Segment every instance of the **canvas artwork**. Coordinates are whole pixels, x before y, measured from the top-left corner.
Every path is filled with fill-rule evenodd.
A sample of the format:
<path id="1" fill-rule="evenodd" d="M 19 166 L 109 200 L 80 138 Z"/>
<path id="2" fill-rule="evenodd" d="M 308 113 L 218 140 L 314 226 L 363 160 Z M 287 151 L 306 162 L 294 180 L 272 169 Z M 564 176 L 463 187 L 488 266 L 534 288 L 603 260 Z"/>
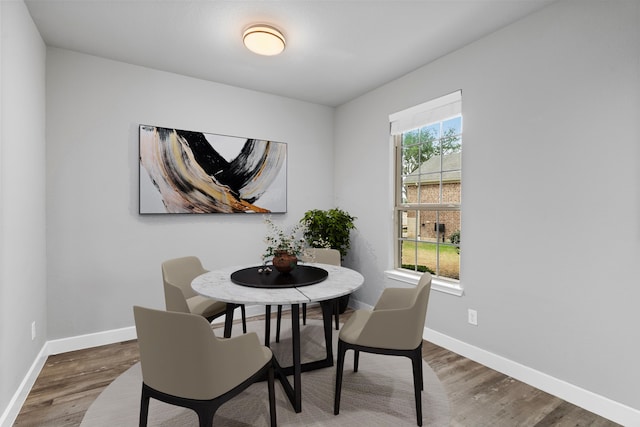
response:
<path id="1" fill-rule="evenodd" d="M 144 125 L 139 125 L 140 175 L 139 214 L 230 213 L 286 213 L 286 200 L 287 143 L 221 135 Z"/>

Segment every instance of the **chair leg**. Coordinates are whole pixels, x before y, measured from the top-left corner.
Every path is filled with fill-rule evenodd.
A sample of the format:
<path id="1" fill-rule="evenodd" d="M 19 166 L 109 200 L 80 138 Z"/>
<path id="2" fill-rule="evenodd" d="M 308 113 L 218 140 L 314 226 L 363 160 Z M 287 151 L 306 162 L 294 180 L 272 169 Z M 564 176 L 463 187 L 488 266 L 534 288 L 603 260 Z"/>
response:
<path id="1" fill-rule="evenodd" d="M 225 311 L 224 338 L 230 338 L 232 330 L 234 313 L 235 309 L 238 306 L 227 302 Z"/>
<path id="2" fill-rule="evenodd" d="M 213 418 L 217 408 L 205 407 L 200 407 L 194 410 L 197 413 L 199 421 L 199 427 L 213 427 Z"/>
<path id="3" fill-rule="evenodd" d="M 421 391 L 425 390 L 424 389 L 424 381 L 423 370 L 422 361 L 422 357 L 420 357 L 419 372 L 419 380 L 421 388 Z"/>
<path id="4" fill-rule="evenodd" d="M 417 418 L 417 425 L 422 427 L 422 407 L 421 394 L 423 387 L 422 359 L 421 356 L 421 345 L 412 353 L 411 357 L 413 368 L 413 373 L 415 401 Z"/>
<path id="5" fill-rule="evenodd" d="M 274 376 L 275 378 L 273 365 L 269 367 L 268 374 L 268 393 L 269 397 L 270 419 L 270 423 L 271 427 L 276 427 L 277 423 L 276 418 L 276 404 L 275 395 Z"/>
<path id="6" fill-rule="evenodd" d="M 424 378 L 423 374 L 422 355 L 422 342 L 421 342 L 418 348 L 415 350 L 416 354 L 415 353 L 416 360 L 420 362 L 418 365 L 419 377 L 420 389 L 424 391 Z"/>
<path id="7" fill-rule="evenodd" d="M 245 334 L 247 333 L 246 318 L 246 312 L 245 305 L 243 304 L 241 305 L 240 306 L 241 310 L 242 322 L 243 333 Z"/>
<path id="8" fill-rule="evenodd" d="M 306 325 L 306 320 L 307 304 L 305 303 L 302 304 L 302 309 L 303 325 Z"/>
<path id="9" fill-rule="evenodd" d="M 278 305 L 277 317 L 276 322 L 276 343 L 279 343 L 280 337 L 281 322 L 282 310 L 282 305 Z M 302 309 L 303 325 L 306 325 L 306 303 L 302 303 Z M 338 329 L 337 326 L 336 329 Z"/>
<path id="10" fill-rule="evenodd" d="M 280 337 L 281 323 L 282 309 L 282 305 L 278 305 L 277 310 L 277 315 L 276 334 L 276 343 L 279 343 Z"/>
<path id="11" fill-rule="evenodd" d="M 265 346 L 268 347 L 270 346 L 270 336 L 271 314 L 271 306 L 266 304 L 265 311 Z"/>
<path id="12" fill-rule="evenodd" d="M 336 416 L 339 412 L 341 391 L 343 376 L 345 352 L 351 348 L 354 352 L 354 372 L 358 372 L 359 358 L 360 351 L 371 353 L 399 356 L 407 357 L 411 359 L 412 364 L 417 425 L 422 427 L 423 423 L 422 408 L 422 392 L 424 388 L 422 353 L 422 343 L 415 350 L 400 350 L 370 347 L 354 344 L 346 343 L 339 339 L 338 342 L 338 349 L 336 379 L 335 389 L 334 412 Z"/>
<path id="13" fill-rule="evenodd" d="M 338 350 L 337 361 L 336 378 L 334 400 L 334 415 L 338 415 L 339 413 L 340 406 L 341 390 L 343 375 L 344 362 L 346 347 L 343 341 L 339 340 L 338 343 Z"/>
<path id="14" fill-rule="evenodd" d="M 144 386 L 142 387 L 141 400 L 140 412 L 139 423 L 139 427 L 146 427 L 148 418 L 149 403 L 150 397 L 146 392 Z"/>

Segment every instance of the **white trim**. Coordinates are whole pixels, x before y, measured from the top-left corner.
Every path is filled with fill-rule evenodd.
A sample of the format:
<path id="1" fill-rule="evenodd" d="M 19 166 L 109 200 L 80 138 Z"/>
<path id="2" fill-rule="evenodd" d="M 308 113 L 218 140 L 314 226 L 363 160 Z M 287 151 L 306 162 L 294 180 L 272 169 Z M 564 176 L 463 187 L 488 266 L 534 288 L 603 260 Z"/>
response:
<path id="1" fill-rule="evenodd" d="M 640 410 L 628 406 L 551 376 L 503 357 L 451 337 L 426 327 L 422 337 L 431 342 L 495 370 L 532 386 L 615 422 L 628 427 L 640 427 Z"/>
<path id="2" fill-rule="evenodd" d="M 431 342 L 495 370 L 620 424 L 630 427 L 640 427 L 640 410 L 630 407 L 518 363 L 443 334 L 426 327 L 423 332 L 423 338 Z M 0 427 L 11 427 L 15 420 L 40 372 L 44 366 L 49 355 L 67 351 L 71 351 L 135 339 L 135 327 L 128 327 L 119 329 L 56 340 L 46 342 L 0 418 Z M 372 309 L 372 306 L 351 298 L 350 305 L 357 309 Z M 248 315 L 264 314 L 262 306 L 251 306 L 246 309 Z"/>
<path id="3" fill-rule="evenodd" d="M 95 333 L 60 339 L 47 341 L 45 345 L 45 350 L 47 355 L 51 355 L 105 345 L 131 340 L 137 338 L 136 332 L 134 326 Z M 246 311 L 247 317 L 264 314 L 264 307 L 260 306 L 247 306 Z M 213 324 L 223 324 L 226 316 L 221 316 L 214 321 Z"/>
<path id="4" fill-rule="evenodd" d="M 353 298 L 351 298 L 349 302 L 349 306 L 355 310 L 363 309 L 366 310 L 372 310 L 373 308 L 374 307 Z"/>
<path id="5" fill-rule="evenodd" d="M 390 131 L 392 135 L 398 135 L 411 130 L 420 128 L 427 125 L 438 122 L 457 116 L 461 114 L 461 89 L 454 92 L 423 103 L 389 115 L 389 120 L 391 124 Z"/>
<path id="6" fill-rule="evenodd" d="M 135 326 L 123 328 L 95 333 L 47 341 L 45 347 L 47 351 L 47 355 L 53 355 L 73 351 L 104 345 L 131 340 L 136 338 Z"/>
<path id="7" fill-rule="evenodd" d="M 450 282 L 434 277 L 432 281 L 431 289 L 437 291 L 457 296 L 464 296 L 464 290 L 459 283 Z M 391 269 L 384 271 L 385 276 L 389 279 L 414 285 L 417 285 L 421 275 L 418 273 L 414 273 L 407 271 Z"/>
<path id="8" fill-rule="evenodd" d="M 627 427 L 640 427 L 640 410 L 628 406 L 561 380 L 544 373 L 456 339 L 426 327 L 423 332 L 423 338 L 433 343 L 481 364 L 585 409 Z M 372 306 L 351 298 L 350 305 L 355 309 L 372 310 Z"/>
<path id="9" fill-rule="evenodd" d="M 0 417 L 0 426 L 5 427 L 11 427 L 14 423 L 25 401 L 39 374 L 46 362 L 48 355 L 46 352 L 46 343 L 45 343 L 35 359 L 27 373 L 2 414 Z"/>
<path id="10" fill-rule="evenodd" d="M 137 338 L 135 326 L 123 328 L 65 338 L 47 341 L 44 345 L 9 403 L 0 417 L 0 427 L 11 427 L 14 423 L 32 388 L 37 378 L 45 364 L 48 356 L 73 351 L 79 350 L 131 340 Z M 247 317 L 264 314 L 264 307 L 255 305 L 246 307 L 246 313 Z M 214 324 L 224 323 L 224 316 L 215 320 Z"/>

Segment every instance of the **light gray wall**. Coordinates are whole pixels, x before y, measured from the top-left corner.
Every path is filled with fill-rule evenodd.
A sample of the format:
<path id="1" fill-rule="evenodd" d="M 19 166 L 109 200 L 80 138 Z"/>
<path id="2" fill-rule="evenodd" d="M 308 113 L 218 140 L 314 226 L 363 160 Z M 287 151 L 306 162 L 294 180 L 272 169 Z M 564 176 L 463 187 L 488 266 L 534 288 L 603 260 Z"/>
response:
<path id="1" fill-rule="evenodd" d="M 333 112 L 330 108 L 130 65 L 54 48 L 47 49 L 47 216 L 48 298 L 49 339 L 68 337 L 133 325 L 132 304 L 164 308 L 160 269 L 161 260 L 191 254 L 199 256 L 207 268 L 260 261 L 266 230 L 262 215 L 241 214 L 150 216 L 138 216 L 138 124 L 146 124 L 238 136 L 268 139 L 288 143 L 288 214 L 273 216 L 274 220 L 293 226 L 307 209 L 332 207 L 333 197 Z"/>
<path id="2" fill-rule="evenodd" d="M 46 94 L 46 166 L 44 156 L 44 47 L 22 2 L 0 2 L 2 30 L 0 176 L 0 409 L 5 407 L 46 339 L 56 339 L 132 325 L 131 304 L 162 307 L 159 260 L 193 252 L 210 268 L 260 255 L 264 230 L 261 217 L 251 215 L 150 217 L 137 216 L 137 124 L 143 123 L 289 142 L 289 214 L 276 217 L 292 224 L 309 208 L 339 206 L 358 216 L 353 248 L 346 262 L 365 274 L 366 286 L 356 297 L 371 305 L 385 286 L 397 286 L 382 274 L 391 264 L 391 201 L 388 114 L 462 88 L 465 121 L 463 247 L 462 278 L 466 296 L 432 295 L 427 326 L 445 334 L 639 409 L 636 386 L 640 381 L 635 359 L 640 349 L 634 306 L 640 297 L 637 282 L 640 260 L 639 69 L 638 2 L 561 2 L 339 108 L 334 119 L 329 108 L 123 64 L 58 49 L 47 49 Z M 466 325 L 466 308 L 478 309 L 479 327 Z M 40 324 L 36 341 L 29 340 L 32 320 Z M 45 199 L 47 256 L 45 260 Z"/>
<path id="3" fill-rule="evenodd" d="M 0 52 L 0 133 L 0 381 L 0 416 L 9 402 L 45 342 L 46 332 L 45 185 L 45 46 L 23 2 L 1 2 L 0 4 L 0 25 L 2 36 Z M 36 340 L 31 340 L 31 323 L 36 321 Z"/>
<path id="4" fill-rule="evenodd" d="M 383 271 L 391 266 L 391 207 L 388 115 L 462 88 L 464 127 L 462 249 L 461 279 L 466 294 L 462 297 L 433 292 L 426 325 L 449 336 L 635 408 L 640 408 L 638 355 L 640 351 L 637 304 L 640 299 L 640 151 L 639 136 L 640 14 L 638 1 L 562 1 L 338 108 L 336 115 L 335 161 L 336 201 L 358 217 L 358 231 L 349 260 L 366 278 L 366 286 L 356 297 L 372 305 L 384 287 L 398 285 L 384 278 Z M 467 308 L 477 309 L 479 326 L 467 325 Z M 359 158 L 366 158 L 366 167 L 357 163 Z"/>

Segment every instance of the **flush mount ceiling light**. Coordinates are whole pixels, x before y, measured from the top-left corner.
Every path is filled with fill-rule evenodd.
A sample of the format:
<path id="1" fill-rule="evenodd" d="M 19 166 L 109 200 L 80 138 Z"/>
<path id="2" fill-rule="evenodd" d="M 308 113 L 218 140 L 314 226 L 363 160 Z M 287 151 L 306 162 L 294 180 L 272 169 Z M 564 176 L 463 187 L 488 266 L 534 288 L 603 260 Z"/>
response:
<path id="1" fill-rule="evenodd" d="M 243 42 L 246 47 L 254 53 L 267 56 L 279 55 L 285 49 L 285 39 L 282 33 L 274 27 L 263 24 L 258 24 L 250 27 L 245 30 L 243 36 Z"/>

